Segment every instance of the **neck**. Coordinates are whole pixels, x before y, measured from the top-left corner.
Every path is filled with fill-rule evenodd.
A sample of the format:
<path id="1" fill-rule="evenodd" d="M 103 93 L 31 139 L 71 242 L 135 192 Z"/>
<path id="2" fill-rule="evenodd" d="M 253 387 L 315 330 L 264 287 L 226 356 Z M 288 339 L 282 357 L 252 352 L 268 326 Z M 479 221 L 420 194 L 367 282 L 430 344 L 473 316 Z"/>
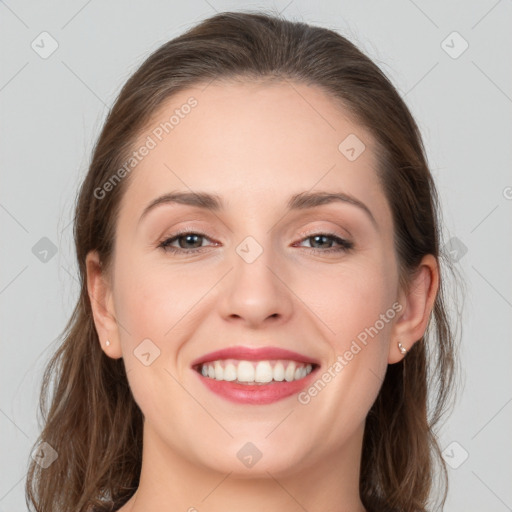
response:
<path id="1" fill-rule="evenodd" d="M 228 502 L 230 510 L 242 510 L 246 512 L 259 512 L 263 509 L 272 512 L 294 512 L 306 510 L 315 510 L 343 512 L 366 512 L 359 498 L 359 482 L 360 460 L 364 424 L 346 444 L 310 464 L 296 469 L 291 468 L 284 472 L 261 470 L 250 475 L 237 473 L 237 468 L 230 472 L 221 473 L 208 467 L 195 465 L 174 450 L 172 450 L 150 430 L 145 422 L 143 444 L 144 448 L 139 488 L 119 512 L 181 511 L 186 512 L 225 512 Z"/>

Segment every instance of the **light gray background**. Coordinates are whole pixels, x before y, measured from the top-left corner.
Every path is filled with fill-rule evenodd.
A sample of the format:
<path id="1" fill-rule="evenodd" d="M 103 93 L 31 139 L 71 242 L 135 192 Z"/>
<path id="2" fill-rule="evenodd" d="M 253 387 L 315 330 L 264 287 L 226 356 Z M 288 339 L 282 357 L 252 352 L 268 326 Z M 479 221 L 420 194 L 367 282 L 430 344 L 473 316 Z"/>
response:
<path id="1" fill-rule="evenodd" d="M 2 59 L 0 79 L 2 185 L 0 192 L 1 252 L 0 279 L 1 322 L 0 393 L 0 512 L 25 511 L 24 486 L 27 457 L 39 431 L 36 413 L 41 373 L 71 312 L 78 292 L 72 240 L 72 213 L 76 190 L 86 171 L 92 148 L 108 110 L 123 83 L 151 51 L 215 11 L 272 7 L 289 17 L 339 30 L 376 61 L 401 92 L 422 130 L 430 164 L 443 200 L 446 240 L 456 236 L 459 252 L 453 254 L 468 286 L 462 338 L 462 364 L 465 386 L 454 411 L 439 435 L 449 463 L 450 489 L 447 512 L 512 511 L 512 386 L 510 329 L 512 306 L 511 238 L 512 182 L 512 115 L 512 4 L 511 0 L 453 1 L 396 0 L 392 2 L 335 0 L 316 3 L 298 0 L 254 3 L 215 0 L 132 2 L 90 0 L 47 2 L 0 0 L 0 44 Z M 46 236 L 58 250 L 44 262 L 33 247 Z M 44 60 L 30 45 L 50 48 L 47 31 L 58 43 L 57 51 Z M 456 59 L 465 42 L 451 32 L 456 31 L 470 46 Z"/>

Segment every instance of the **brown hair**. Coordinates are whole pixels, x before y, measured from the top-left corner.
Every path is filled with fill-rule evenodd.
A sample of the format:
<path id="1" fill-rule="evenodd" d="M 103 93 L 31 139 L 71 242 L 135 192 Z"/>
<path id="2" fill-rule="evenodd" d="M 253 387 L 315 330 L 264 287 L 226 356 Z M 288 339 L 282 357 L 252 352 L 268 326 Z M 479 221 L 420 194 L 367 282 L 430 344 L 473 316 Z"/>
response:
<path id="1" fill-rule="evenodd" d="M 31 460 L 26 485 L 26 499 L 40 512 L 103 510 L 119 509 L 138 488 L 141 467 L 143 416 L 131 393 L 122 359 L 111 359 L 102 352 L 96 331 L 87 289 L 85 261 L 89 251 L 97 249 L 106 273 L 111 263 L 119 205 L 128 181 L 124 179 L 100 200 L 94 194 L 125 162 L 138 136 L 164 100 L 187 87 L 217 79 L 250 81 L 289 80 L 320 87 L 372 133 L 376 143 L 380 178 L 393 215 L 396 252 L 401 272 L 401 283 L 405 288 L 423 256 L 430 253 L 441 261 L 438 196 L 426 160 L 421 134 L 405 103 L 380 69 L 349 41 L 334 31 L 259 12 L 226 12 L 215 15 L 157 49 L 127 81 L 110 111 L 95 147 L 89 170 L 79 192 L 74 223 L 74 234 L 81 286 L 79 299 L 62 335 L 63 341 L 45 369 L 39 404 L 45 425 L 35 445 L 47 441 L 58 453 L 58 458 L 46 469 Z M 425 511 L 429 505 L 438 462 L 445 486 L 441 498 L 444 505 L 447 493 L 447 473 L 433 429 L 448 409 L 456 375 L 455 338 L 443 299 L 444 282 L 442 278 L 425 336 L 413 346 L 403 361 L 389 366 L 381 390 L 366 419 L 360 480 L 360 497 L 368 510 Z M 55 384 L 51 394 L 49 388 L 53 376 Z"/>

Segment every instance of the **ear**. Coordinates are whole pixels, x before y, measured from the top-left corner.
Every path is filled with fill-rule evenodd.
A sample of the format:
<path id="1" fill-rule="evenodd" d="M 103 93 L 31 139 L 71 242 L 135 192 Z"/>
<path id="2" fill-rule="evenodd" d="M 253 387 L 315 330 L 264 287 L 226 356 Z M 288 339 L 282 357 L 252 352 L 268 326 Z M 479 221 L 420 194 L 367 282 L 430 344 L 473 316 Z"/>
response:
<path id="1" fill-rule="evenodd" d="M 407 292 L 402 289 L 398 302 L 404 306 L 400 315 L 394 323 L 391 335 L 391 343 L 389 348 L 388 363 L 392 364 L 398 362 L 405 356 L 401 354 L 398 345 L 399 341 L 408 351 L 424 335 L 433 308 L 439 285 L 439 269 L 437 260 L 433 255 L 429 254 L 424 256 L 413 277 Z"/>
<path id="2" fill-rule="evenodd" d="M 114 313 L 114 308 L 110 281 L 104 273 L 97 251 L 90 251 L 86 256 L 87 286 L 95 325 L 101 348 L 110 357 L 116 359 L 122 357 L 118 328 Z M 105 343 L 108 339 L 110 343 L 107 347 Z"/>

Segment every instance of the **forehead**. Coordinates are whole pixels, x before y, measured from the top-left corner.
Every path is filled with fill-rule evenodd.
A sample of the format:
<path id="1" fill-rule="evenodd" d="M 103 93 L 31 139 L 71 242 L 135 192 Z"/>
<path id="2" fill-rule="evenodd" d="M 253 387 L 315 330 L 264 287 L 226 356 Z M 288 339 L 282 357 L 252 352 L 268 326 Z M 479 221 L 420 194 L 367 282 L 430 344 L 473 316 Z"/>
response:
<path id="1" fill-rule="evenodd" d="M 373 139 L 368 131 L 353 121 L 347 110 L 318 87 L 287 81 L 271 83 L 210 83 L 185 89 L 174 95 L 161 105 L 139 136 L 134 148 L 149 147 L 132 172 L 123 202 L 133 214 L 141 212 L 147 202 L 157 196 L 174 190 L 205 191 L 224 196 L 232 205 L 238 201 L 247 209 L 261 207 L 263 200 L 282 202 L 294 193 L 315 189 L 344 190 L 381 208 L 385 207 L 376 172 L 377 164 Z"/>

